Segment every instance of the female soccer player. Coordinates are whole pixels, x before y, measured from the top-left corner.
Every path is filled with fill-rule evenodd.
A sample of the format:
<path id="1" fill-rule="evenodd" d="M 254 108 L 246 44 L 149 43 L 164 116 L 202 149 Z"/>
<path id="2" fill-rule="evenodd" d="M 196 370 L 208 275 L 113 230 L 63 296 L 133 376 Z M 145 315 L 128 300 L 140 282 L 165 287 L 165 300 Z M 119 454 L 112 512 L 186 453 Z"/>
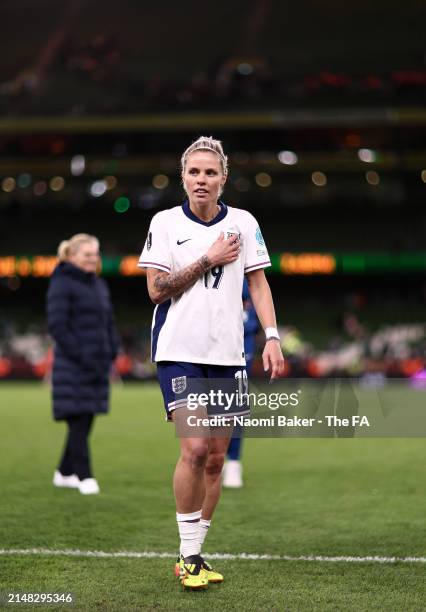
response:
<path id="1" fill-rule="evenodd" d="M 246 274 L 252 300 L 266 337 L 263 359 L 265 371 L 270 370 L 272 380 L 282 374 L 284 362 L 280 346 L 272 297 L 263 269 L 271 265 L 266 247 L 258 224 L 249 212 L 228 206 L 219 199 L 227 179 L 228 166 L 221 142 L 210 137 L 201 137 L 186 149 L 181 158 L 182 181 L 188 199 L 182 205 L 157 213 L 152 219 L 145 245 L 138 265 L 147 269 L 148 293 L 156 305 L 152 328 L 152 358 L 157 364 L 157 370 L 168 419 L 175 420 L 176 411 L 188 404 L 184 393 L 189 379 L 226 379 L 241 380 L 246 377 L 243 341 L 242 292 L 243 279 Z M 222 582 L 223 576 L 213 570 L 200 554 L 220 494 L 221 474 L 229 437 L 215 437 L 180 437 L 181 453 L 174 473 L 174 490 L 176 502 L 176 515 L 180 536 L 180 555 L 175 570 L 185 588 L 205 588 L 209 582 Z"/>

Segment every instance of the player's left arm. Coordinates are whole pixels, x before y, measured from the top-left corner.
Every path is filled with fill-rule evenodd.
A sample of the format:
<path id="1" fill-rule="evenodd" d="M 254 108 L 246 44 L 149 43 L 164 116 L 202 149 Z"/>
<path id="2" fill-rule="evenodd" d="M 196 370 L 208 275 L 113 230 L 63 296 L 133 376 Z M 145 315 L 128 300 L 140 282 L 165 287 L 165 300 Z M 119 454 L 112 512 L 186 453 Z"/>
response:
<path id="1" fill-rule="evenodd" d="M 276 328 L 276 316 L 271 291 L 263 269 L 258 269 L 246 274 L 251 298 L 258 317 L 264 330 L 268 328 Z M 271 338 L 266 341 L 262 356 L 265 371 L 271 370 L 271 380 L 282 376 L 284 372 L 284 360 L 279 337 L 275 338 Z"/>

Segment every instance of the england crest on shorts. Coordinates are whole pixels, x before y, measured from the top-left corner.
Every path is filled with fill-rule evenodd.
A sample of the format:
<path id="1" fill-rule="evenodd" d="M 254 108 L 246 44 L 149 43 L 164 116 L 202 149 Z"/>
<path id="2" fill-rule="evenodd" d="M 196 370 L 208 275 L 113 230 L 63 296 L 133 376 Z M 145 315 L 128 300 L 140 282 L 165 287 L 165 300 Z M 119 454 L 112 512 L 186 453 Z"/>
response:
<path id="1" fill-rule="evenodd" d="M 185 376 L 180 376 L 182 377 L 177 377 L 172 379 L 172 389 L 174 393 L 178 394 L 182 393 L 186 390 L 187 384 L 187 377 Z"/>

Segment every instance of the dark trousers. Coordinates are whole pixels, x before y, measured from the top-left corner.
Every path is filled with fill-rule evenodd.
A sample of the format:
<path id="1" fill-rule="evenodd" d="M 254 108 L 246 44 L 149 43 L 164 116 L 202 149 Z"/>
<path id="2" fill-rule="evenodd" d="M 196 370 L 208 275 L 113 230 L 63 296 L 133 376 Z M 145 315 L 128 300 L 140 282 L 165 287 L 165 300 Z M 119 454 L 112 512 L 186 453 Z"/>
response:
<path id="1" fill-rule="evenodd" d="M 65 446 L 61 461 L 58 469 L 64 477 L 75 473 L 80 480 L 92 477 L 90 461 L 90 454 L 88 440 L 94 417 L 92 414 L 81 414 L 66 419 L 68 426 L 68 432 Z"/>
<path id="2" fill-rule="evenodd" d="M 234 428 L 234 436 L 231 438 L 227 453 L 228 460 L 240 460 L 241 454 L 241 448 L 243 436 L 243 427 L 237 424 Z M 238 436 L 235 436 L 235 434 L 238 428 Z"/>
<path id="3" fill-rule="evenodd" d="M 227 453 L 227 458 L 230 460 L 241 460 L 241 451 L 242 443 L 244 435 L 244 430 L 242 426 L 236 425 L 234 428 L 234 436 L 231 438 Z M 253 363 L 253 359 L 249 359 L 246 363 L 246 371 L 248 376 L 251 376 L 252 367 Z"/>

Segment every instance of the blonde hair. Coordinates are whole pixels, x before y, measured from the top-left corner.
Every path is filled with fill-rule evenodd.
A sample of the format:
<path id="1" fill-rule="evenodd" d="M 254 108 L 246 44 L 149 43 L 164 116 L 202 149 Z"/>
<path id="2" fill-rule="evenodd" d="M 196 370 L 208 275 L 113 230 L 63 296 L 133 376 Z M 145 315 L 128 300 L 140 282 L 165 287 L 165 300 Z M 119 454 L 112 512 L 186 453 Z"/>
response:
<path id="1" fill-rule="evenodd" d="M 217 140 L 212 137 L 201 136 L 188 147 L 184 152 L 181 158 L 181 165 L 182 177 L 184 173 L 189 155 L 197 151 L 209 151 L 214 153 L 218 156 L 222 169 L 223 174 L 227 176 L 228 170 L 228 158 L 224 153 L 221 141 Z"/>
<path id="2" fill-rule="evenodd" d="M 83 233 L 79 233 L 72 236 L 70 239 L 61 241 L 58 247 L 57 254 L 58 259 L 62 262 L 68 260 L 70 256 L 78 250 L 83 243 L 91 242 L 95 242 L 99 244 L 98 240 L 95 236 Z"/>

